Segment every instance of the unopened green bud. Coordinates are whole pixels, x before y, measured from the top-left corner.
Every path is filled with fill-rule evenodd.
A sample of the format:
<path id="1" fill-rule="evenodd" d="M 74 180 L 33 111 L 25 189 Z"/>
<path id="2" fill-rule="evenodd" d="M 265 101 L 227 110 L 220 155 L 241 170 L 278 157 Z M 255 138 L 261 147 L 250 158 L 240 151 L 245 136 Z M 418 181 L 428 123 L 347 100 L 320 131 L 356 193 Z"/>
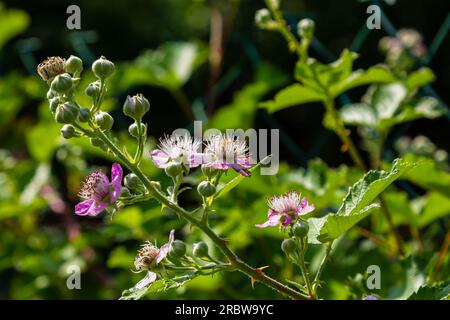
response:
<path id="1" fill-rule="evenodd" d="M 56 109 L 55 114 L 55 120 L 59 123 L 69 124 L 73 122 L 77 119 L 79 112 L 79 107 L 75 104 L 71 102 L 65 102 L 64 104 L 60 104 Z"/>
<path id="2" fill-rule="evenodd" d="M 299 36 L 308 40 L 312 39 L 315 29 L 315 25 L 314 21 L 308 18 L 307 18 L 300 20 L 297 25 L 298 32 Z"/>
<path id="3" fill-rule="evenodd" d="M 268 23 L 272 21 L 272 18 L 269 10 L 265 8 L 258 10 L 255 14 L 255 22 L 257 26 L 261 28 L 265 28 L 266 27 Z"/>
<path id="4" fill-rule="evenodd" d="M 102 148 L 102 149 L 107 147 L 103 141 L 101 139 L 94 137 L 95 138 L 90 138 L 90 141 L 91 145 Z"/>
<path id="5" fill-rule="evenodd" d="M 101 79 L 105 79 L 110 77 L 114 71 L 115 68 L 114 63 L 108 60 L 103 56 L 100 57 L 100 58 L 95 61 L 94 62 L 92 66 L 92 70 L 96 77 Z"/>
<path id="6" fill-rule="evenodd" d="M 74 137 L 76 136 L 76 132 L 74 127 L 73 126 L 69 124 L 65 124 L 61 129 L 61 133 L 65 139 L 69 139 Z"/>
<path id="7" fill-rule="evenodd" d="M 126 198 L 131 197 L 133 196 L 128 188 L 124 187 L 122 187 L 121 190 L 120 197 L 122 197 Z"/>
<path id="8" fill-rule="evenodd" d="M 169 165 L 165 168 L 165 172 L 169 177 L 174 178 L 175 178 L 182 173 L 183 169 L 182 165 L 178 163 L 172 162 L 168 164 Z"/>
<path id="9" fill-rule="evenodd" d="M 281 248 L 286 255 L 289 255 L 296 252 L 297 248 L 297 246 L 294 240 L 289 238 L 288 239 L 284 239 L 281 245 Z"/>
<path id="10" fill-rule="evenodd" d="M 61 94 L 66 93 L 72 88 L 72 77 L 67 73 L 62 73 L 64 74 L 57 75 L 53 80 L 51 83 L 51 89 Z"/>
<path id="11" fill-rule="evenodd" d="M 79 111 L 79 115 L 78 117 L 79 121 L 84 122 L 88 122 L 91 116 L 90 110 L 87 108 L 82 107 Z"/>
<path id="12" fill-rule="evenodd" d="M 211 182 L 207 181 L 203 181 L 198 185 L 197 190 L 200 195 L 204 197 L 209 197 L 215 194 L 216 190 L 216 188 Z"/>
<path id="13" fill-rule="evenodd" d="M 186 251 L 186 246 L 183 241 L 179 240 L 175 240 L 172 244 L 172 248 L 171 249 L 170 254 L 176 257 L 181 257 L 185 255 Z"/>
<path id="14" fill-rule="evenodd" d="M 139 138 L 138 125 L 137 123 L 134 123 L 130 125 L 128 130 L 131 136 L 135 138 Z M 146 124 L 141 123 L 141 135 L 145 136 L 147 131 L 147 127 Z"/>
<path id="15" fill-rule="evenodd" d="M 202 173 L 208 178 L 212 178 L 213 177 L 217 174 L 219 170 L 210 166 L 204 164 L 204 165 L 201 166 Z"/>
<path id="16" fill-rule="evenodd" d="M 59 98 L 55 97 L 57 98 L 51 98 L 49 101 L 49 107 L 52 113 L 55 113 L 56 112 L 56 108 L 57 108 L 60 102 Z"/>
<path id="17" fill-rule="evenodd" d="M 97 82 L 93 82 L 88 85 L 85 90 L 86 95 L 90 96 L 91 97 L 97 97 L 100 91 L 100 86 L 99 82 L 95 81 Z"/>
<path id="18" fill-rule="evenodd" d="M 132 173 L 128 174 L 124 177 L 124 185 L 131 190 L 136 190 L 138 191 L 143 190 L 144 185 L 143 185 L 142 181 L 138 178 L 136 174 Z"/>
<path id="19" fill-rule="evenodd" d="M 309 225 L 307 221 L 303 221 L 299 220 L 300 221 L 296 222 L 292 228 L 293 234 L 298 238 L 303 238 L 307 236 L 309 229 Z"/>
<path id="20" fill-rule="evenodd" d="M 78 57 L 71 55 L 65 62 L 65 71 L 72 74 L 79 74 L 82 72 L 83 68 L 83 64 L 82 60 Z"/>
<path id="21" fill-rule="evenodd" d="M 113 125 L 114 121 L 113 117 L 106 112 L 104 112 L 102 111 L 95 115 L 95 122 L 99 127 L 101 130 L 106 131 L 111 130 L 111 129 Z"/>
<path id="22" fill-rule="evenodd" d="M 57 95 L 51 88 L 47 91 L 46 95 L 47 99 L 50 99 L 56 97 Z"/>
<path id="23" fill-rule="evenodd" d="M 202 241 L 198 242 L 193 245 L 193 254 L 195 257 L 202 258 L 207 257 L 209 256 L 208 251 L 208 247 L 206 243 Z"/>
<path id="24" fill-rule="evenodd" d="M 123 106 L 123 110 L 124 114 L 138 121 L 141 120 L 144 115 L 148 112 L 150 108 L 150 104 L 148 100 L 141 94 L 139 94 L 132 96 L 133 97 L 128 96 Z"/>

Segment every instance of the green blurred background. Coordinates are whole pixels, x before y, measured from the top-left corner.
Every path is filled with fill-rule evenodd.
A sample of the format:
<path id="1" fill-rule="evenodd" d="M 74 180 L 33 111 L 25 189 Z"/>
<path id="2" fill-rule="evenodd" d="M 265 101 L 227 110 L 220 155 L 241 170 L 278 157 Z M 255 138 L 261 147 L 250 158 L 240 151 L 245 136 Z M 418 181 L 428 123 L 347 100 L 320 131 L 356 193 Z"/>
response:
<path id="1" fill-rule="evenodd" d="M 258 108 L 258 102 L 272 98 L 275 92 L 293 81 L 292 72 L 295 60 L 278 34 L 260 30 L 254 24 L 254 12 L 265 5 L 263 1 L 186 1 L 182 0 L 126 1 L 37 1 L 16 0 L 0 2 L 0 299 L 82 299 L 116 299 L 121 291 L 132 286 L 141 277 L 130 272 L 135 252 L 145 240 L 164 242 L 170 229 L 177 228 L 177 237 L 182 238 L 191 233 L 190 240 L 202 239 L 197 230 L 192 231 L 173 215 L 162 213 L 155 202 L 127 208 L 112 218 L 104 215 L 90 219 L 76 217 L 72 210 L 80 182 L 93 166 L 107 168 L 112 160 L 82 140 L 63 140 L 45 102 L 46 85 L 35 73 L 36 65 L 48 56 L 80 56 L 85 64 L 84 84 L 93 79 L 89 69 L 91 63 L 102 54 L 116 63 L 116 73 L 111 81 L 105 107 L 115 118 L 114 128 L 128 145 L 133 143 L 126 133 L 130 121 L 122 115 L 120 106 L 127 94 L 141 92 L 151 101 L 151 111 L 146 117 L 151 148 L 159 137 L 179 127 L 191 128 L 193 119 L 203 120 L 209 128 L 276 128 L 281 130 L 280 152 L 283 162 L 279 175 L 272 177 L 255 177 L 244 183 L 226 200 L 221 200 L 215 221 L 218 231 L 230 237 L 230 245 L 255 266 L 272 265 L 266 272 L 280 278 L 289 278 L 295 272 L 292 265 L 286 264 L 279 250 L 281 235 L 274 230 L 255 230 L 254 223 L 262 221 L 266 213 L 265 200 L 267 195 L 292 189 L 304 191 L 320 209 L 336 206 L 344 194 L 347 186 L 358 178 L 357 172 L 339 164 L 351 162 L 341 151 L 338 139 L 321 126 L 323 111 L 321 106 L 290 108 L 272 115 Z M 365 25 L 367 1 L 284 0 L 283 8 L 287 21 L 294 27 L 299 19 L 309 17 L 316 21 L 316 42 L 310 54 L 326 62 L 334 60 L 344 48 L 353 47 L 361 54 L 355 66 L 364 69 L 385 59 L 378 51 L 378 40 L 386 34 L 386 30 L 372 30 L 360 46 L 361 28 Z M 363 241 L 349 242 L 341 246 L 328 277 L 327 298 L 360 298 L 359 275 L 371 264 L 385 264 L 390 271 L 384 280 L 395 285 L 380 292 L 386 296 L 401 297 L 404 284 L 399 278 L 404 265 L 391 265 L 384 255 Z M 230 273 L 196 279 L 185 287 L 164 293 L 155 293 L 149 298 L 280 298 L 274 293 L 258 283 L 254 289 L 242 274 Z M 379 2 L 396 28 L 414 28 L 423 34 L 425 45 L 429 46 L 449 14 L 448 0 L 414 1 Z M 395 141 L 402 136 L 426 135 L 439 149 L 449 150 L 448 117 L 432 120 L 422 120 L 398 127 L 387 143 L 385 158 L 389 160 L 396 156 Z M 434 93 L 446 104 L 450 99 L 450 42 L 447 36 L 440 45 L 429 65 L 435 73 Z M 339 192 L 309 191 L 302 178 L 308 177 L 308 172 L 303 169 L 310 160 L 310 164 L 318 168 L 334 167 L 323 179 L 333 182 Z M 66 267 L 76 263 L 82 267 L 82 290 L 68 290 L 66 286 Z M 75 3 L 81 7 L 81 30 L 67 30 L 66 7 Z M 430 230 L 441 240 L 447 225 L 442 221 Z M 166 179 L 147 160 L 145 170 L 155 178 Z M 357 88 L 348 96 L 356 102 L 365 91 Z M 188 207 L 198 201 L 187 197 L 184 201 Z M 316 255 L 313 247 L 310 259 L 313 266 Z M 435 253 L 439 246 L 438 242 L 428 250 Z M 81 91 L 79 101 L 88 101 Z"/>

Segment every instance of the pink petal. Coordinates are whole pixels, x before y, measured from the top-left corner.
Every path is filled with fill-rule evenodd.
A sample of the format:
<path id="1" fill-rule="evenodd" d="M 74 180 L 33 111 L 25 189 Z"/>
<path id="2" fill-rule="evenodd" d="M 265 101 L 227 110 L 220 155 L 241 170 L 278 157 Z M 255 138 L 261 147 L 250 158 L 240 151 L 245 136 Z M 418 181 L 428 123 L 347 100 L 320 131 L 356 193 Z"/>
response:
<path id="1" fill-rule="evenodd" d="M 204 163 L 206 163 L 204 159 L 204 154 L 200 153 L 191 153 L 189 156 L 189 167 L 192 168 L 196 167 Z"/>
<path id="2" fill-rule="evenodd" d="M 98 203 L 96 202 L 93 207 L 89 210 L 88 215 L 93 216 L 95 216 L 102 212 L 108 205 L 107 203 L 103 202 Z"/>
<path id="3" fill-rule="evenodd" d="M 311 212 L 315 210 L 315 206 L 313 204 L 309 204 L 307 198 L 303 198 L 298 208 L 297 209 L 297 215 L 303 215 Z"/>
<path id="4" fill-rule="evenodd" d="M 157 276 L 155 273 L 148 271 L 145 277 L 138 282 L 135 286 L 138 289 L 142 289 L 146 287 L 150 284 L 154 282 L 156 280 Z"/>
<path id="5" fill-rule="evenodd" d="M 242 166 L 238 164 L 230 164 L 229 166 L 235 170 L 237 172 L 243 176 L 248 177 L 251 175 L 251 172 Z"/>
<path id="6" fill-rule="evenodd" d="M 151 158 L 154 164 L 159 168 L 165 168 L 169 160 L 169 156 L 164 152 L 158 149 L 151 151 Z"/>
<path id="7" fill-rule="evenodd" d="M 111 182 L 112 190 L 110 193 L 109 201 L 112 203 L 116 202 L 121 193 L 122 185 L 123 171 L 121 167 L 118 163 L 113 163 L 111 171 Z"/>
<path id="8" fill-rule="evenodd" d="M 170 232 L 169 236 L 169 240 L 168 243 L 165 244 L 160 247 L 158 254 L 156 258 L 156 262 L 157 264 L 165 258 L 169 252 L 172 246 L 172 244 L 174 240 L 174 231 L 173 228 Z"/>
<path id="9" fill-rule="evenodd" d="M 293 218 L 289 215 L 285 214 L 282 215 L 286 218 L 285 219 L 282 224 L 285 228 L 286 227 L 291 223 L 292 219 Z"/>
<path id="10" fill-rule="evenodd" d="M 95 200 L 93 199 L 87 199 L 89 200 L 85 200 L 75 205 L 75 213 L 78 215 L 83 216 L 88 215 L 92 208 L 95 204 Z"/>
<path id="11" fill-rule="evenodd" d="M 281 215 L 272 215 L 267 221 L 262 224 L 259 224 L 255 225 L 256 227 L 261 228 L 270 227 L 278 225 L 280 222 Z"/>

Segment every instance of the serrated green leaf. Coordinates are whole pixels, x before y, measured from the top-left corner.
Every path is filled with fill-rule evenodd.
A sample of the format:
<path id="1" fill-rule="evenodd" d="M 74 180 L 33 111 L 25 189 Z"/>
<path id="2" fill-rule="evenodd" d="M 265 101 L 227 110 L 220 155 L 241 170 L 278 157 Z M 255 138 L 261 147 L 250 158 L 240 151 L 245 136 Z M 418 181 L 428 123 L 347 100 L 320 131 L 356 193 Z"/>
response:
<path id="1" fill-rule="evenodd" d="M 306 103 L 325 100 L 326 96 L 310 88 L 304 86 L 300 84 L 293 84 L 283 89 L 276 94 L 273 100 L 263 102 L 259 105 L 267 110 L 271 113 L 290 107 Z"/>
<path id="2" fill-rule="evenodd" d="M 435 80 L 435 76 L 432 70 L 426 67 L 425 67 L 410 73 L 405 81 L 405 84 L 408 88 L 408 90 L 412 91 L 425 85 L 434 81 Z"/>
<path id="3" fill-rule="evenodd" d="M 448 281 L 444 282 L 430 286 L 426 285 L 422 286 L 415 292 L 410 296 L 409 295 L 408 300 L 443 300 L 447 298 L 450 293 L 450 280 L 446 280 Z"/>
<path id="4" fill-rule="evenodd" d="M 382 192 L 392 183 L 404 174 L 416 166 L 418 164 L 407 162 L 401 159 L 396 159 L 391 170 L 387 172 L 371 170 L 361 179 L 352 186 L 345 197 L 341 206 L 336 214 L 330 214 L 326 216 L 318 234 L 309 234 L 314 238 L 310 240 L 316 242 L 315 238 L 322 243 L 336 239 L 356 224 L 370 213 L 378 204 L 371 204 L 378 196 Z"/>
<path id="5" fill-rule="evenodd" d="M 350 104 L 343 107 L 340 111 L 341 116 L 345 123 L 351 125 L 365 126 L 372 127 L 376 126 L 378 120 L 374 111 L 370 106 L 364 103 L 358 103 L 354 104 Z"/>

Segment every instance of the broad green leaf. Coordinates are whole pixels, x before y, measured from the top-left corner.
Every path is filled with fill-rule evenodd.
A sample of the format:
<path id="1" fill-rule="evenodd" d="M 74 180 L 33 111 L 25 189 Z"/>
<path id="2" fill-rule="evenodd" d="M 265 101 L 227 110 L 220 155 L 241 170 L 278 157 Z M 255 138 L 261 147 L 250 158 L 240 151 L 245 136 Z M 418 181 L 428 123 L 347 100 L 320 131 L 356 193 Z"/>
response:
<path id="1" fill-rule="evenodd" d="M 361 179 L 350 188 L 341 206 L 336 214 L 330 214 L 324 217 L 324 222 L 320 229 L 320 233 L 314 236 L 321 242 L 327 242 L 336 239 L 356 224 L 370 213 L 377 205 L 372 203 L 388 186 L 404 174 L 416 166 L 418 164 L 407 162 L 401 159 L 395 159 L 391 171 L 379 171 L 371 170 Z M 315 241 L 312 233 L 313 239 L 310 241 Z"/>
<path id="2" fill-rule="evenodd" d="M 299 84 L 293 84 L 283 89 L 276 94 L 274 100 L 268 101 L 261 103 L 261 107 L 265 108 L 271 113 L 290 107 L 306 103 L 320 101 L 327 99 L 324 95 L 312 89 Z"/>
<path id="3" fill-rule="evenodd" d="M 450 198 L 442 194 L 435 192 L 430 192 L 422 199 L 423 205 L 421 209 L 418 213 L 418 226 L 423 227 L 440 218 L 445 216 L 450 215 Z"/>
<path id="4" fill-rule="evenodd" d="M 409 172 L 405 175 L 405 178 L 417 185 L 425 189 L 434 190 L 447 196 L 450 197 L 450 173 L 446 171 L 439 168 L 437 163 L 425 157 L 421 157 L 413 154 L 406 154 L 403 158 L 407 161 L 421 161 L 424 163 L 413 171 Z"/>
<path id="5" fill-rule="evenodd" d="M 432 70 L 426 67 L 425 67 L 415 71 L 408 75 L 407 79 L 405 80 L 405 84 L 408 88 L 409 91 L 414 91 L 414 90 L 434 81 L 435 80 L 435 76 Z"/>
<path id="6" fill-rule="evenodd" d="M 450 293 L 450 280 L 432 285 L 426 285 L 422 286 L 415 292 L 406 299 L 411 300 L 448 300 Z"/>
<path id="7" fill-rule="evenodd" d="M 390 83 L 395 81 L 398 79 L 388 69 L 382 66 L 374 66 L 366 70 L 356 70 L 344 80 L 338 83 L 333 84 L 330 89 L 331 95 L 334 97 L 338 96 L 342 93 L 350 89 L 360 86 L 377 83 Z"/>
<path id="8" fill-rule="evenodd" d="M 30 19 L 26 12 L 20 10 L 12 9 L 5 9 L 3 4 L 0 2 L 0 50 L 5 43 L 15 36 L 23 31 L 28 27 Z"/>
<path id="9" fill-rule="evenodd" d="M 402 285 L 395 289 L 390 291 L 390 299 L 404 300 L 411 296 L 415 292 L 423 285 L 425 284 L 426 276 L 423 271 L 422 264 L 419 265 L 420 260 L 415 257 L 411 255 L 407 258 L 401 262 L 402 267 L 405 271 L 403 280 Z"/>
<path id="10" fill-rule="evenodd" d="M 364 103 L 357 103 L 353 104 L 349 104 L 340 109 L 340 113 L 342 118 L 346 124 L 352 125 L 373 127 L 376 126 L 378 119 L 372 107 Z"/>
<path id="11" fill-rule="evenodd" d="M 407 89 L 403 84 L 399 83 L 394 83 L 392 84 L 377 86 L 372 94 L 371 99 L 371 103 L 377 114 L 378 119 L 388 119 L 392 117 L 399 109 L 402 102 L 406 97 L 407 93 Z"/>
<path id="12" fill-rule="evenodd" d="M 403 109 L 401 113 L 397 115 L 394 119 L 395 123 L 401 123 L 414 120 L 420 118 L 434 119 L 446 114 L 448 112 L 446 108 L 442 106 L 436 98 L 432 97 L 422 97 L 418 99 L 407 104 Z"/>
<path id="13" fill-rule="evenodd" d="M 154 50 L 149 50 L 137 58 L 134 63 L 123 68 L 123 72 L 118 72 L 116 76 L 120 82 L 119 89 L 125 89 L 134 85 L 148 85 L 159 86 L 171 90 L 176 90 L 183 86 L 190 78 L 194 70 L 207 61 L 207 50 L 203 44 L 188 42 L 169 42 Z"/>
<path id="14" fill-rule="evenodd" d="M 218 190 L 218 191 L 214 197 L 216 199 L 228 193 L 229 192 L 245 179 L 249 179 L 249 177 L 246 177 L 240 174 L 238 174 L 238 175 Z M 269 160 L 271 156 L 267 156 L 249 170 L 253 173 L 254 172 L 265 163 L 267 163 Z"/>
<path id="15" fill-rule="evenodd" d="M 357 58 L 357 54 L 346 49 L 342 53 L 338 60 L 330 64 L 323 64 L 311 58 L 304 62 L 300 61 L 296 66 L 295 75 L 296 79 L 307 87 L 323 94 L 327 94 L 333 84 L 339 83 L 345 80 L 352 72 L 353 61 Z"/>

